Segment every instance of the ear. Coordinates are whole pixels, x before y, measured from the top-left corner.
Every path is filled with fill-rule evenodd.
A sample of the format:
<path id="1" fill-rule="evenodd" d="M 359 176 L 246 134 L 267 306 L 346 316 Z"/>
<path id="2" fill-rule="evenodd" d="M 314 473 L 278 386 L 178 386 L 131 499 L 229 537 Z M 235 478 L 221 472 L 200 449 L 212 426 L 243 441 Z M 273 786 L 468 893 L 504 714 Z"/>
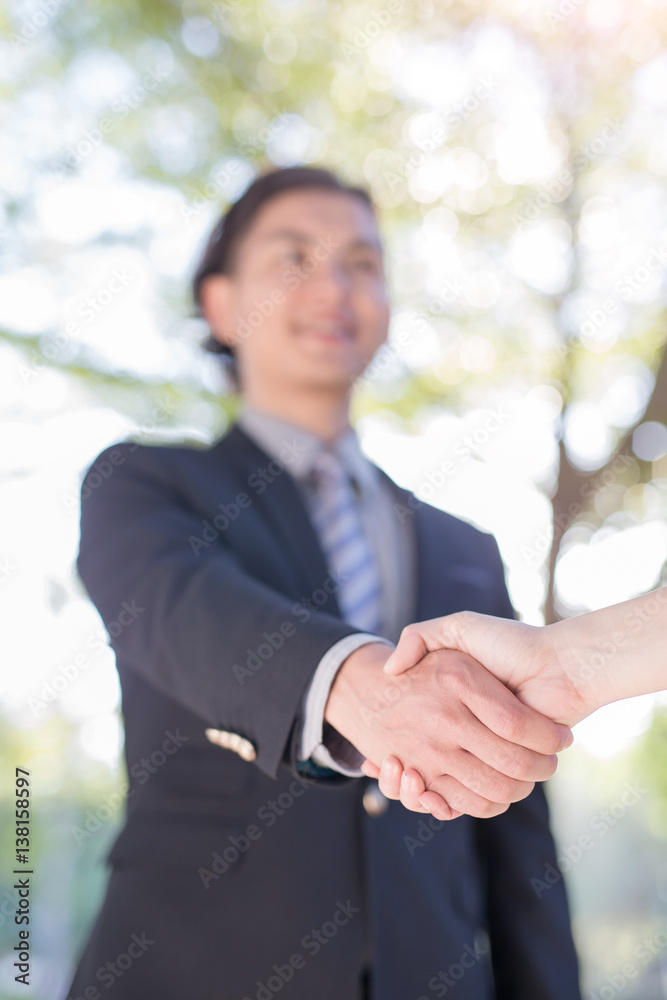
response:
<path id="1" fill-rule="evenodd" d="M 234 347 L 232 304 L 232 280 L 226 275 L 217 274 L 206 277 L 200 286 L 200 300 L 202 312 L 210 328 L 213 337 L 229 347 Z"/>

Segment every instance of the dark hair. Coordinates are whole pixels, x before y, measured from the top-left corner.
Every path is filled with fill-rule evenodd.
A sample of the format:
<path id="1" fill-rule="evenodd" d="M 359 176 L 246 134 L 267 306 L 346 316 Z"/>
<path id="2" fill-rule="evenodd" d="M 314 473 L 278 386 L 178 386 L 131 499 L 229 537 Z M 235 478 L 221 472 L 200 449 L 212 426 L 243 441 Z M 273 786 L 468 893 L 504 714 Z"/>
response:
<path id="1" fill-rule="evenodd" d="M 368 191 L 362 187 L 347 185 L 328 169 L 298 166 L 286 168 L 270 168 L 259 175 L 222 217 L 212 232 L 194 276 L 192 286 L 193 297 L 199 314 L 201 315 L 201 287 L 205 278 L 214 274 L 233 275 L 237 264 L 238 249 L 242 238 L 250 227 L 260 207 L 270 198 L 287 190 L 314 187 L 341 193 L 351 194 L 361 198 L 375 213 L 375 206 Z M 209 352 L 228 356 L 234 362 L 231 373 L 233 380 L 237 384 L 234 350 L 210 335 L 202 343 L 202 347 Z"/>

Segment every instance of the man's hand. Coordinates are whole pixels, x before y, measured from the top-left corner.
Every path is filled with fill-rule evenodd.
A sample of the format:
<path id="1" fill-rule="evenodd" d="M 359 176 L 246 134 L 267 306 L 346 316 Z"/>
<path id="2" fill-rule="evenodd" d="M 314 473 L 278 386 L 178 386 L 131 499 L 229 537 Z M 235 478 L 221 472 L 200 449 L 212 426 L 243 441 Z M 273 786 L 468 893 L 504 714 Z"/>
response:
<path id="1" fill-rule="evenodd" d="M 514 621 L 467 611 L 410 625 L 403 630 L 397 646 L 385 663 L 384 672 L 389 676 L 400 677 L 437 649 L 457 649 L 477 659 L 512 691 L 520 701 L 553 720 L 569 727 L 587 716 L 594 708 L 585 685 L 576 683 L 578 675 L 570 649 L 567 655 L 562 643 L 554 642 L 553 627 L 535 627 Z M 431 784 L 431 791 L 426 791 L 421 775 L 411 768 L 403 772 L 404 762 L 393 756 L 384 761 L 380 771 L 370 763 L 364 767 L 365 773 L 375 777 L 384 773 L 384 792 L 393 798 L 400 798 L 404 804 L 416 801 L 440 818 L 447 804 Z"/>
<path id="2" fill-rule="evenodd" d="M 504 812 L 511 802 L 527 797 L 536 782 L 552 775 L 558 762 L 555 755 L 571 738 L 571 734 L 522 703 L 478 661 L 461 651 L 440 649 L 420 654 L 419 661 L 402 677 L 389 677 L 381 669 L 393 654 L 385 645 L 369 643 L 346 658 L 333 683 L 324 717 L 366 757 L 365 773 L 379 774 L 373 763 L 395 754 L 398 774 L 404 766 L 408 771 L 404 797 L 394 793 L 389 777 L 380 775 L 381 790 L 417 811 L 432 811 L 444 820 L 464 812 L 477 817 L 489 817 Z M 428 789 L 426 802 L 419 803 L 421 778 Z M 427 796 L 434 794 L 443 799 L 434 808 Z M 413 768 L 419 781 L 409 783 Z"/>

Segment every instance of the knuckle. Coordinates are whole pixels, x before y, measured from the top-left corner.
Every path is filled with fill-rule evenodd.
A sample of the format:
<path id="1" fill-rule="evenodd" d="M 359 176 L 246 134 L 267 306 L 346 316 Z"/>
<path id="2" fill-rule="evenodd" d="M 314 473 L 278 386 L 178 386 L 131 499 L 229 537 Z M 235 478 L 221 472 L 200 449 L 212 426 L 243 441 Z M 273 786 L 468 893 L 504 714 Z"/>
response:
<path id="1" fill-rule="evenodd" d="M 478 818 L 487 819 L 497 815 L 498 808 L 498 804 L 482 798 L 479 798 L 469 809 L 470 813 Z"/>
<path id="2" fill-rule="evenodd" d="M 451 754 L 448 752 L 443 740 L 436 735 L 435 737 L 426 739 L 424 745 L 424 757 L 425 765 L 429 773 L 434 774 L 445 773 L 449 768 Z M 421 772 L 423 778 L 426 779 L 426 773 L 423 769 Z"/>
<path id="3" fill-rule="evenodd" d="M 501 765 L 504 771 L 509 777 L 521 780 L 529 780 L 529 776 L 535 769 L 535 760 L 531 752 L 522 747 L 518 747 L 514 746 L 514 749 L 508 750 L 501 758 Z"/>
<path id="4" fill-rule="evenodd" d="M 492 818 L 496 816 L 500 815 L 508 811 L 511 803 L 506 803 L 500 805 L 496 804 L 492 812 L 490 812 L 488 818 Z"/>
<path id="5" fill-rule="evenodd" d="M 468 692 L 468 678 L 462 661 L 456 655 L 449 655 L 445 663 L 440 660 L 438 669 L 435 674 L 436 683 L 441 697 L 449 704 L 453 700 L 462 701 Z"/>
<path id="6" fill-rule="evenodd" d="M 431 702 L 425 709 L 422 715 L 421 722 L 422 731 L 429 743 L 430 749 L 435 751 L 448 741 L 456 727 L 454 714 L 447 705 L 436 706 Z"/>
<path id="7" fill-rule="evenodd" d="M 496 803 L 498 802 L 485 801 L 481 807 L 482 811 L 481 818 L 492 818 L 501 814 L 507 811 L 511 803 L 510 802 Z"/>
<path id="8" fill-rule="evenodd" d="M 561 745 L 560 736 L 558 732 L 555 728 L 550 732 L 544 752 L 545 754 L 550 755 L 554 754 L 559 750 Z"/>
<path id="9" fill-rule="evenodd" d="M 489 798 L 496 806 L 499 803 L 507 803 L 515 799 L 519 788 L 518 784 L 510 778 L 501 775 L 492 780 L 485 790 L 485 796 Z"/>
<path id="10" fill-rule="evenodd" d="M 498 708 L 497 718 L 499 727 L 506 738 L 513 742 L 520 741 L 524 734 L 526 726 L 524 713 L 523 713 L 519 704 L 513 704 L 509 702 Z"/>

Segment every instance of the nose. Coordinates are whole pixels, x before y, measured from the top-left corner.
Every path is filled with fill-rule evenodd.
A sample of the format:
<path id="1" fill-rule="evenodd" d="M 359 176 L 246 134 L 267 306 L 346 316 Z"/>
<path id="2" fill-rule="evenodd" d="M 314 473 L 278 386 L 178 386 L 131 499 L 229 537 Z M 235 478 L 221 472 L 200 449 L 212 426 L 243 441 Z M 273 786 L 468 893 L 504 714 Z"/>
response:
<path id="1" fill-rule="evenodd" d="M 317 260 L 307 279 L 309 285 L 322 295 L 326 294 L 330 295 L 334 293 L 340 296 L 347 295 L 351 288 L 351 277 L 344 265 L 344 263 L 333 256 L 329 256 L 323 260 Z"/>

